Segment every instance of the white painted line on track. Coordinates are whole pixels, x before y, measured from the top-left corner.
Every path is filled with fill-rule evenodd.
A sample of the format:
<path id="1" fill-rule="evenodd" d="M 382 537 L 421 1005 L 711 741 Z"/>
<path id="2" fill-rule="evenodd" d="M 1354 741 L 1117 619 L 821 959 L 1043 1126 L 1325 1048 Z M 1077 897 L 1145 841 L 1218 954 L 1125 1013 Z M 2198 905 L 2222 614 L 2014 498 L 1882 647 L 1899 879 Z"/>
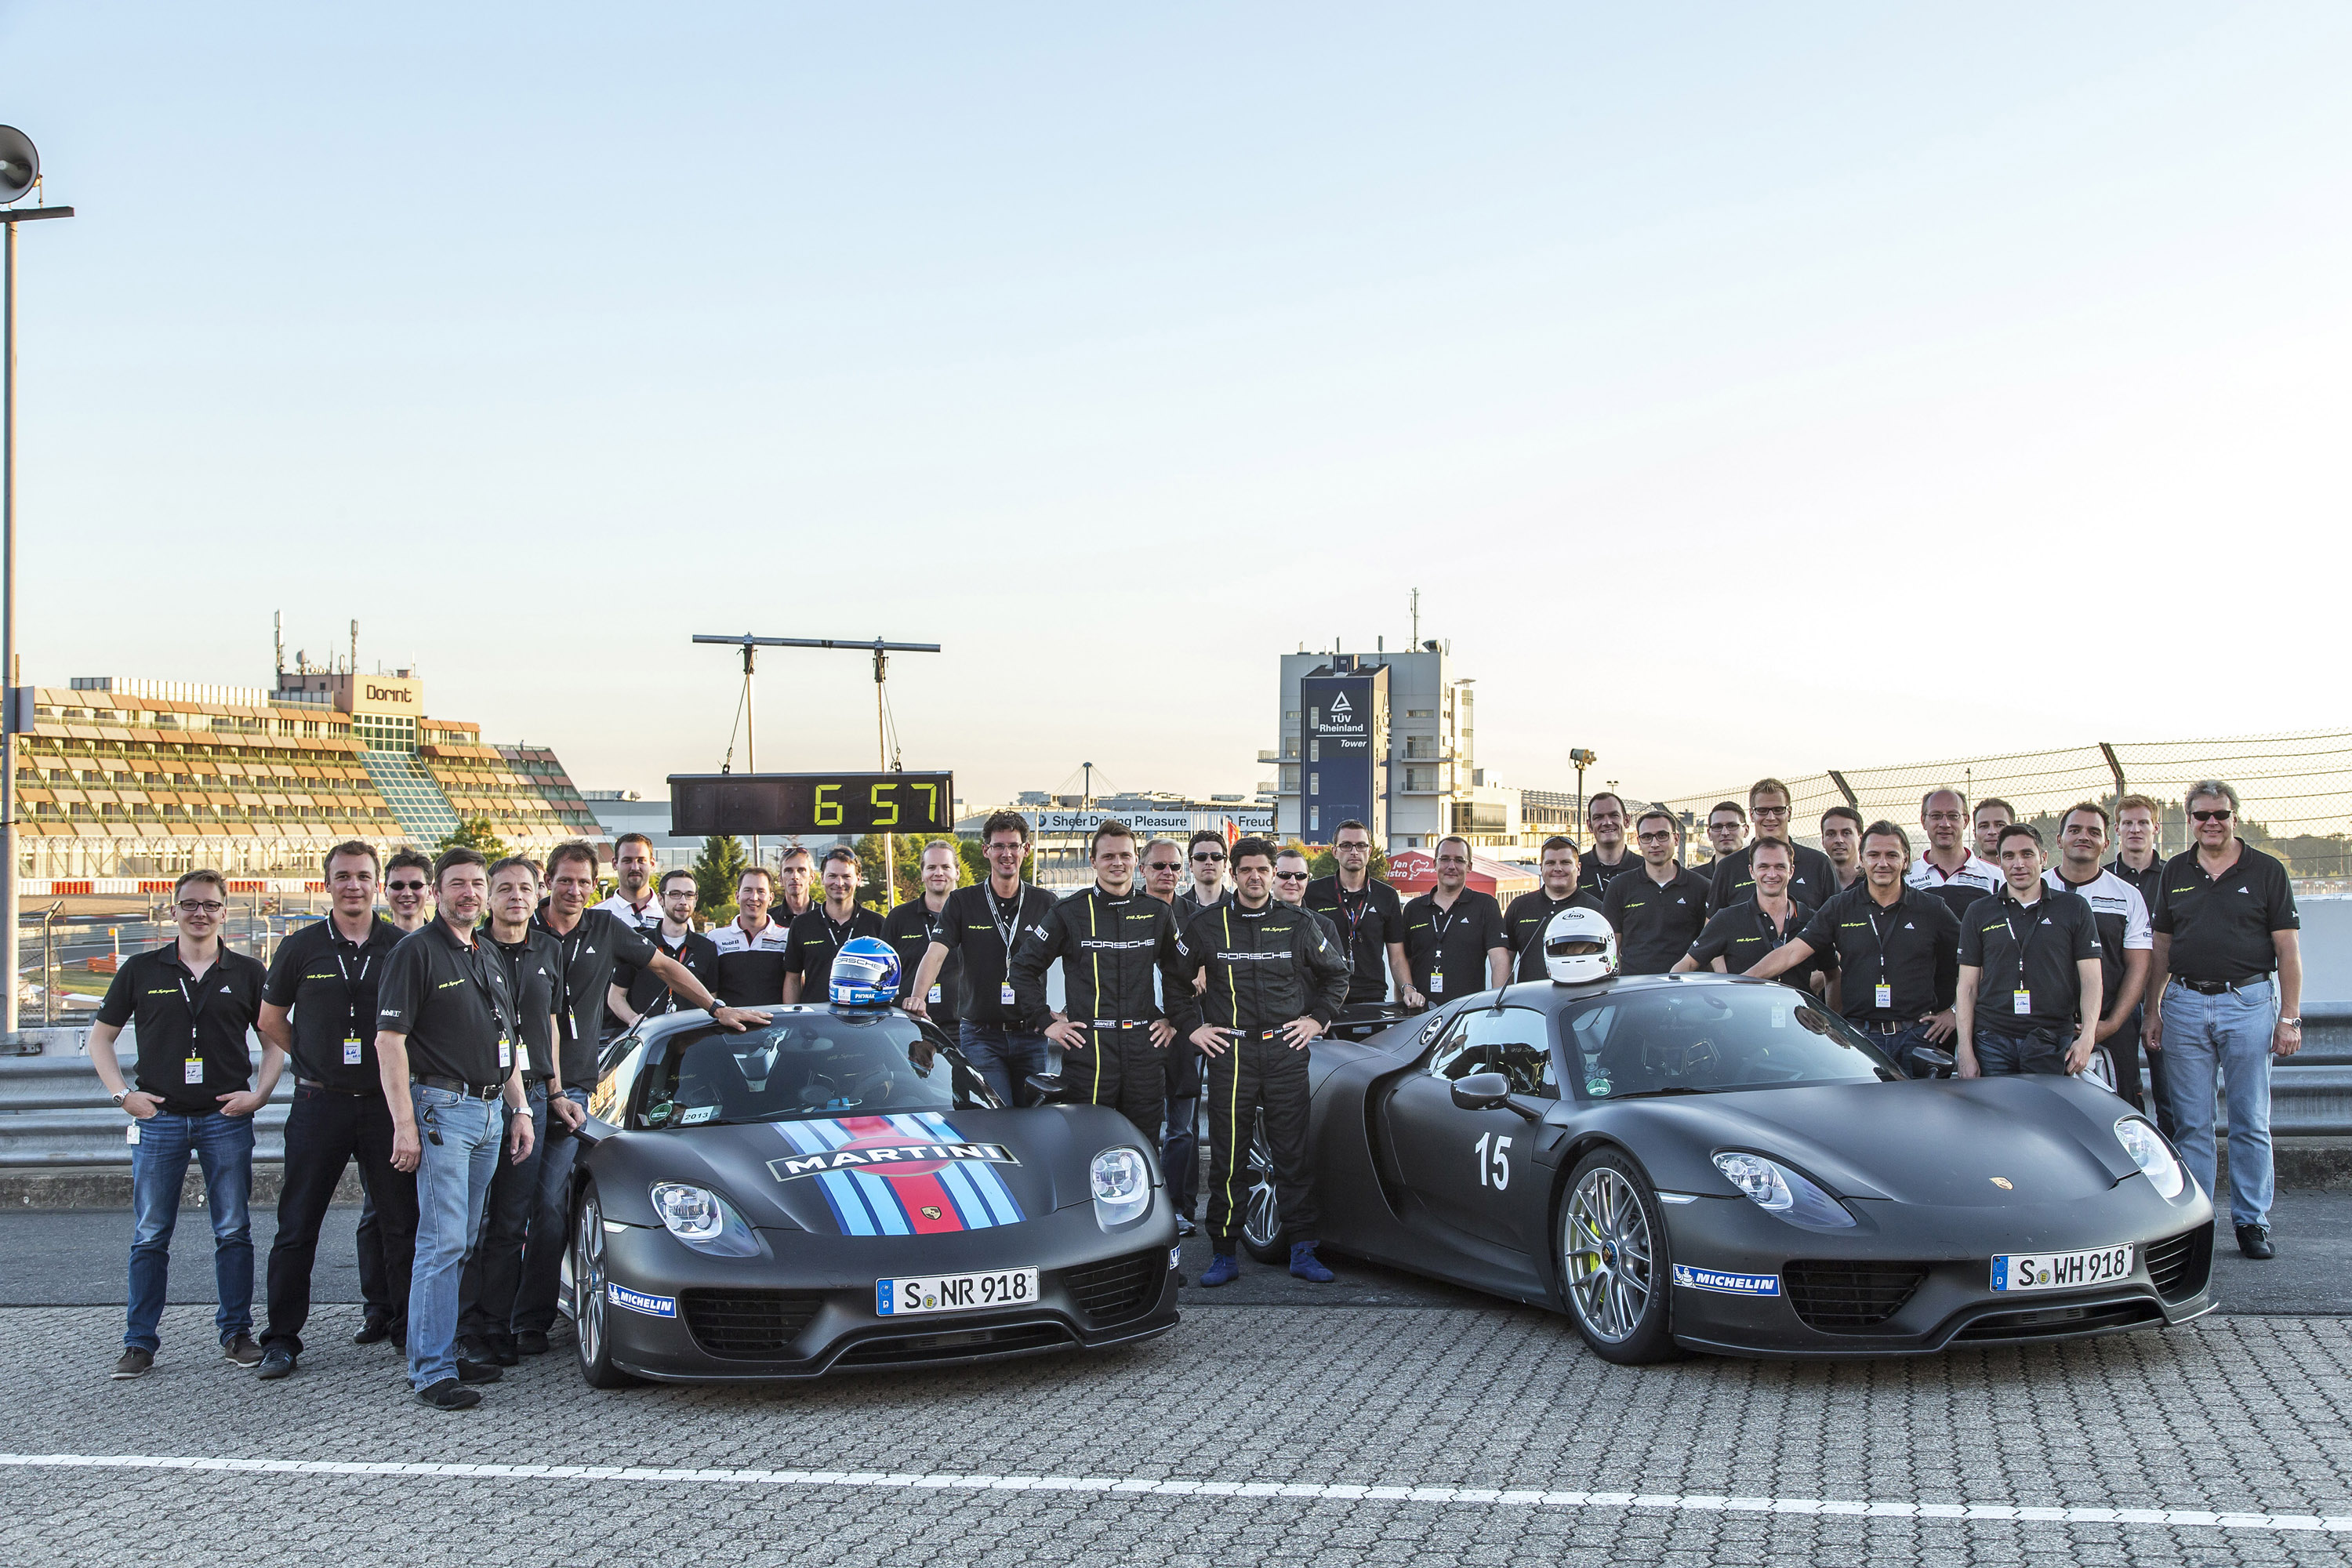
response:
<path id="1" fill-rule="evenodd" d="M 962 1490 L 1087 1492 L 1170 1497 L 1275 1497 L 1312 1500 L 1390 1500 L 1465 1506 L 1762 1513 L 1928 1520 L 2086 1523 L 2352 1533 L 2352 1515 L 2283 1514 L 2185 1510 L 2052 1507 L 1424 1486 L 1248 1482 L 1131 1478 L 447 1462 L 338 1461 L 130 1455 L 0 1455 L 0 1468 L 121 1469 L 481 1479 L 587 1479 L 677 1485 L 799 1486 Z"/>

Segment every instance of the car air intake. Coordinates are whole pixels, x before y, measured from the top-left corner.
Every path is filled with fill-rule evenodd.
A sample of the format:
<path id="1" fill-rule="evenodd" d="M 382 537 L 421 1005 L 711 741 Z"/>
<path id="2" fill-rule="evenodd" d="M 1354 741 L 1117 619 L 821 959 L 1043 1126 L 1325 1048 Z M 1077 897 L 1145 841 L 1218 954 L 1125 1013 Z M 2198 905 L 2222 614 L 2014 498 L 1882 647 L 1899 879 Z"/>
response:
<path id="1" fill-rule="evenodd" d="M 2210 1226 L 2201 1226 L 2146 1247 L 2145 1264 L 2158 1293 L 2168 1302 L 2179 1302 L 2196 1295 L 2210 1279 L 2213 1232 Z"/>
<path id="2" fill-rule="evenodd" d="M 1883 1325 L 1901 1310 L 1928 1274 L 1930 1265 L 1923 1262 L 1863 1262 L 1800 1260 L 1789 1263 L 1782 1271 L 1789 1299 L 1800 1320 L 1815 1330 L 1829 1332 L 1862 1332 Z"/>
<path id="3" fill-rule="evenodd" d="M 2143 1296 L 2119 1301 L 1994 1313 L 1972 1320 L 1954 1336 L 1955 1342 L 2023 1340 L 2131 1327 L 2162 1321 L 2162 1313 L 2156 1304 Z"/>
<path id="4" fill-rule="evenodd" d="M 1125 1321 L 1147 1311 L 1160 1295 L 1167 1268 L 1167 1252 L 1155 1248 L 1090 1267 L 1062 1271 L 1062 1284 L 1092 1327 L 1105 1327 Z"/>
<path id="5" fill-rule="evenodd" d="M 854 1343 L 831 1363 L 836 1367 L 903 1365 L 1010 1354 L 1066 1347 L 1074 1342 L 1069 1331 L 1057 1322 L 1034 1322 L 984 1329 L 890 1335 L 864 1339 Z"/>
<path id="6" fill-rule="evenodd" d="M 792 1343 L 817 1313 L 824 1300 L 818 1295 L 767 1291 L 691 1290 L 681 1293 L 681 1307 L 693 1340 L 706 1353 L 718 1358 L 749 1360 L 790 1359 Z"/>

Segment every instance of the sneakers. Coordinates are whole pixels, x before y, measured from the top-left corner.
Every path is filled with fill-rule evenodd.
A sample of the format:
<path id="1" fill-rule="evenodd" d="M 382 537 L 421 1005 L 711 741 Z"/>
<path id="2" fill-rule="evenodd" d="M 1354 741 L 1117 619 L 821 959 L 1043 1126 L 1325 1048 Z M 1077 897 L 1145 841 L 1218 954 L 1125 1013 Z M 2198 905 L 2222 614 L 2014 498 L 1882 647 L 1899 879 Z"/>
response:
<path id="1" fill-rule="evenodd" d="M 1236 1255 L 1218 1254 L 1213 1257 L 1211 1266 L 1202 1276 L 1200 1283 L 1204 1288 L 1216 1288 L 1229 1284 L 1237 1279 L 1240 1272 Z"/>
<path id="2" fill-rule="evenodd" d="M 1334 1274 L 1317 1257 L 1315 1241 L 1294 1243 L 1291 1250 L 1290 1271 L 1293 1276 L 1315 1283 L 1329 1283 L 1335 1279 Z"/>
<path id="3" fill-rule="evenodd" d="M 223 1357 L 242 1367 L 250 1368 L 257 1366 L 263 1358 L 262 1349 L 248 1333 L 240 1332 L 224 1344 L 222 1350 Z"/>
<path id="4" fill-rule="evenodd" d="M 298 1359 L 295 1352 L 282 1345 L 274 1345 L 264 1351 L 256 1376 L 263 1380 L 278 1380 L 291 1375 L 298 1368 Z"/>
<path id="5" fill-rule="evenodd" d="M 128 1380 L 142 1376 L 152 1370 L 154 1363 L 154 1353 L 144 1349 L 131 1348 L 124 1351 L 115 1364 L 111 1375 L 116 1380 Z"/>
<path id="6" fill-rule="evenodd" d="M 2275 1257 L 2275 1248 L 2268 1227 L 2261 1224 L 2240 1224 L 2235 1226 L 2237 1242 L 2242 1254 L 2249 1259 L 2268 1260 Z"/>
<path id="7" fill-rule="evenodd" d="M 466 1384 L 484 1384 L 497 1383 L 502 1378 L 502 1371 L 499 1366 L 462 1358 L 457 1360 L 457 1380 Z"/>
<path id="8" fill-rule="evenodd" d="M 514 1345 L 515 1352 L 523 1356 L 535 1356 L 548 1353 L 550 1345 L 547 1334 L 540 1331 L 524 1330 L 517 1333 Z M 500 1364 L 514 1364 L 504 1362 Z"/>
<path id="9" fill-rule="evenodd" d="M 392 1328 L 389 1321 L 369 1316 L 363 1322 L 361 1328 L 352 1334 L 351 1342 L 356 1345 L 364 1345 L 377 1343 L 392 1337 Z"/>
<path id="10" fill-rule="evenodd" d="M 1190 1237 L 1197 1233 L 1198 1226 L 1191 1217 L 1179 1214 L 1176 1220 L 1176 1231 L 1180 1238 Z"/>
<path id="11" fill-rule="evenodd" d="M 446 1378 L 417 1391 L 418 1400 L 430 1407 L 446 1411 L 465 1410 L 478 1405 L 482 1397 L 477 1390 L 463 1386 L 457 1378 Z"/>

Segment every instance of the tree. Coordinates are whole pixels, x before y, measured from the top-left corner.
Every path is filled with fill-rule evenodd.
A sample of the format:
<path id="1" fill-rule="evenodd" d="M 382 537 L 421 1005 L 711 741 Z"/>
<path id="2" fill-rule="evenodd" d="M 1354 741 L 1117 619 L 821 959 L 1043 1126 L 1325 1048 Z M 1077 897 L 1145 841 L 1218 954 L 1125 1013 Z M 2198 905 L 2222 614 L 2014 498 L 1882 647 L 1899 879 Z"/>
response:
<path id="1" fill-rule="evenodd" d="M 751 863 L 740 840 L 733 835 L 714 835 L 707 837 L 691 870 L 698 886 L 698 910 L 713 922 L 723 922 L 735 918 L 736 890 L 742 873 Z"/>
<path id="2" fill-rule="evenodd" d="M 494 863 L 510 853 L 506 844 L 495 832 L 488 816 L 477 816 L 461 820 L 457 826 L 436 846 L 436 852 L 460 847 L 474 849 Z"/>
<path id="3" fill-rule="evenodd" d="M 1328 849 L 1311 852 L 1309 869 L 1315 878 L 1337 876 L 1339 868 L 1335 854 Z M 1387 879 L 1390 868 L 1390 860 L 1385 849 L 1376 845 L 1372 848 L 1367 873 L 1373 879 Z M 1294 844 L 1291 847 L 1304 847 Z"/>

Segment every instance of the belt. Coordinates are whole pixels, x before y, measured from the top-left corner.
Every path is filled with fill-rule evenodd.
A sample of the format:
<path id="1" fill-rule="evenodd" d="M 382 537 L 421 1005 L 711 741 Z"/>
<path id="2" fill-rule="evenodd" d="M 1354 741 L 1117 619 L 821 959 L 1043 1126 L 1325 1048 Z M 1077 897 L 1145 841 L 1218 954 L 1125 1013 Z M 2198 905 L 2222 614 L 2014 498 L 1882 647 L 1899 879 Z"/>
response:
<path id="1" fill-rule="evenodd" d="M 1080 1023 L 1080 1026 L 1100 1029 L 1146 1028 L 1150 1026 L 1153 1020 L 1096 1019 Z"/>
<path id="2" fill-rule="evenodd" d="M 434 1076 L 416 1078 L 415 1082 L 425 1087 L 460 1094 L 468 1098 L 488 1100 L 498 1098 L 503 1088 L 503 1082 L 484 1087 L 472 1085 L 461 1079 Z"/>
<path id="3" fill-rule="evenodd" d="M 2265 973 L 2236 981 L 2197 981 L 2176 975 L 2172 979 L 2186 989 L 2202 994 L 2216 995 L 2268 982 L 2269 975 Z"/>
<path id="4" fill-rule="evenodd" d="M 376 1090 L 362 1091 L 340 1089 L 317 1081 L 297 1077 L 296 1086 L 328 1093 L 364 1099 Z"/>
<path id="5" fill-rule="evenodd" d="M 1860 1023 L 1856 1026 L 1869 1032 L 1873 1032 L 1890 1037 L 1903 1033 L 1916 1026 L 1910 1023 L 1874 1021 Z"/>

